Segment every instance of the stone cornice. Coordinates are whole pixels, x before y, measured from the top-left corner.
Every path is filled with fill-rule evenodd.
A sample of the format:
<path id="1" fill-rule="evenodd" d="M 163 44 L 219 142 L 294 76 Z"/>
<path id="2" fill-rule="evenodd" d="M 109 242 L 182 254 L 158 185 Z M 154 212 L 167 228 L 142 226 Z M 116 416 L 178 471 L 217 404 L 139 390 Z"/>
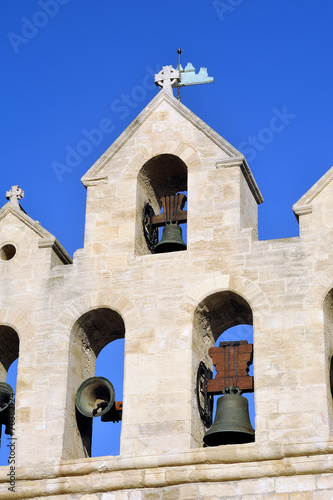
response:
<path id="1" fill-rule="evenodd" d="M 326 187 L 332 182 L 333 178 L 333 166 L 295 203 L 292 208 L 297 218 L 301 215 L 304 215 L 312 213 L 312 207 L 311 203 L 324 189 Z"/>
<path id="2" fill-rule="evenodd" d="M 174 97 L 161 90 L 132 122 L 96 162 L 81 179 L 82 183 L 86 186 L 91 185 L 99 180 L 107 178 L 102 173 L 103 168 L 112 157 L 120 150 L 139 128 L 160 105 L 162 102 L 166 102 L 182 116 L 203 133 L 230 157 L 238 157 L 242 154 L 237 150 L 210 127 L 179 101 Z"/>
<path id="3" fill-rule="evenodd" d="M 221 159 L 216 162 L 216 168 L 219 169 L 231 167 L 240 167 L 243 174 L 254 197 L 258 204 L 262 204 L 264 200 L 259 189 L 250 169 L 244 156 L 238 156 L 238 157 L 227 159 Z"/>
<path id="4" fill-rule="evenodd" d="M 41 248 L 51 248 L 64 264 L 71 264 L 73 263 L 72 259 L 66 251 L 55 237 L 45 239 L 45 238 L 39 240 L 38 243 L 38 247 Z"/>
<path id="5" fill-rule="evenodd" d="M 91 179 L 86 179 L 84 183 L 85 187 L 98 185 L 103 184 L 107 184 L 108 182 L 108 176 L 104 176 L 106 177 L 102 177 L 98 178 L 98 177 Z"/>

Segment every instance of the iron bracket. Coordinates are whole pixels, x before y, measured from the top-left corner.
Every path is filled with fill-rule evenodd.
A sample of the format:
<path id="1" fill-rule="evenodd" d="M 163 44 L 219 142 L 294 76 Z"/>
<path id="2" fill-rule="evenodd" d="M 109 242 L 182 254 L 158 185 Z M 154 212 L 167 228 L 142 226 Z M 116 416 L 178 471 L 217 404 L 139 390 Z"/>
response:
<path id="1" fill-rule="evenodd" d="M 198 368 L 197 376 L 197 380 L 196 391 L 198 407 L 200 416 L 206 428 L 210 428 L 212 424 L 213 408 L 213 396 L 207 393 L 207 386 L 208 380 L 212 379 L 213 373 L 202 361 Z"/>
<path id="2" fill-rule="evenodd" d="M 152 251 L 158 242 L 158 227 L 152 225 L 152 219 L 155 214 L 153 208 L 148 202 L 143 208 L 142 219 L 144 236 L 148 246 L 149 250 Z"/>

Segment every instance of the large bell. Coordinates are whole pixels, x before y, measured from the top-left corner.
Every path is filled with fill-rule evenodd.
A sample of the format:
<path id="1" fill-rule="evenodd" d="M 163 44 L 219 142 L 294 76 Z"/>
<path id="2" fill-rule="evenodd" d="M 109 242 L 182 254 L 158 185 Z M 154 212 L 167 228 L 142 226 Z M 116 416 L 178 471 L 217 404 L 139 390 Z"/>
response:
<path id="1" fill-rule="evenodd" d="M 254 430 L 250 422 L 248 407 L 248 400 L 240 394 L 229 393 L 218 398 L 215 420 L 212 426 L 206 433 L 203 438 L 204 442 L 207 446 L 216 446 L 224 444 L 238 444 L 252 442 L 254 441 Z"/>
<path id="2" fill-rule="evenodd" d="M 154 250 L 155 253 L 164 253 L 177 251 L 186 250 L 187 247 L 182 238 L 182 228 L 177 224 L 173 223 L 169 223 L 164 226 L 161 240 L 156 246 Z"/>

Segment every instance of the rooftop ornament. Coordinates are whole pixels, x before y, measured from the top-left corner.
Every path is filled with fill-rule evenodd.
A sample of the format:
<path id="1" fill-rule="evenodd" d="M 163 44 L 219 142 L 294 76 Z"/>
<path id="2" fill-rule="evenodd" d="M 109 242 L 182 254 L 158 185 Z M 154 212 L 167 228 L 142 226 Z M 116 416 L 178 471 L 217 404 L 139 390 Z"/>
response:
<path id="1" fill-rule="evenodd" d="M 213 83 L 214 78 L 208 76 L 207 68 L 201 67 L 198 73 L 196 75 L 194 66 L 189 61 L 184 70 L 180 62 L 180 57 L 182 50 L 181 48 L 177 49 L 178 57 L 178 62 L 177 69 L 173 69 L 172 65 L 167 66 L 163 66 L 162 70 L 157 74 L 155 76 L 155 84 L 161 88 L 167 93 L 172 96 L 173 95 L 172 88 L 178 87 L 178 100 L 180 100 L 180 87 L 194 85 L 209 83 Z"/>
<path id="2" fill-rule="evenodd" d="M 24 191 L 17 185 L 11 187 L 11 190 L 6 192 L 6 199 L 11 201 L 10 202 L 17 208 L 20 208 L 19 201 L 20 199 L 24 198 Z"/>

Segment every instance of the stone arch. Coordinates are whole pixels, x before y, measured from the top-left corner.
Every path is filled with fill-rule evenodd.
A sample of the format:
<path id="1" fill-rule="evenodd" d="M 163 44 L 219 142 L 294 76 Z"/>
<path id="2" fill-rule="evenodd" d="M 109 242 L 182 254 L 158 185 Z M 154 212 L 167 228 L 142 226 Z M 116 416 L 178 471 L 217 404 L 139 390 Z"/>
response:
<path id="1" fill-rule="evenodd" d="M 0 382 L 5 382 L 9 384 L 15 395 L 15 384 L 17 377 L 17 369 L 14 365 L 11 373 L 11 377 L 7 377 L 9 368 L 19 358 L 20 350 L 20 340 L 19 333 L 24 332 L 24 327 L 28 325 L 27 319 L 23 314 L 12 309 L 8 309 L 4 310 L 0 310 Z M 6 431 L 8 423 L 8 418 L 10 418 L 9 407 L 4 409 L 1 414 L 0 427 L 0 435 Z M 0 465 L 4 465 L 8 463 L 9 448 L 4 448 L 2 451 L 1 461 Z M 16 422 L 15 427 L 18 422 L 18 414 L 14 405 Z M 2 404 L 4 401 L 3 394 L 1 394 Z"/>
<path id="2" fill-rule="evenodd" d="M 333 277 L 324 272 L 316 274 L 316 281 L 311 283 L 310 284 L 306 293 L 305 294 L 304 304 L 305 320 L 306 325 L 312 325 L 316 324 L 318 326 L 323 324 L 323 309 L 325 300 L 327 295 L 333 288 Z"/>
<path id="3" fill-rule="evenodd" d="M 325 333 L 325 323 L 327 324 L 329 314 L 328 313 L 330 299 L 333 288 L 333 277 L 324 272 L 316 274 L 316 281 L 310 283 L 305 295 L 304 302 L 304 316 L 305 334 L 308 330 L 312 332 L 315 331 L 320 340 Z M 328 363 L 329 359 L 329 353 L 330 349 L 329 347 L 328 338 L 325 338 L 325 363 Z"/>
<path id="4" fill-rule="evenodd" d="M 320 366 L 325 372 L 322 377 L 326 382 L 326 386 L 325 395 L 321 395 L 326 399 L 325 405 L 327 405 L 328 417 L 329 434 L 333 435 L 333 393 L 332 389 L 333 375 L 332 371 L 333 365 L 333 278 L 326 273 L 322 272 L 316 276 L 316 282 L 310 284 L 304 303 L 305 325 L 305 332 L 316 335 L 318 339 L 317 346 L 323 346 L 322 352 L 316 355 L 317 360 Z"/>
<path id="5" fill-rule="evenodd" d="M 54 329 L 54 334 L 61 334 L 65 331 L 68 333 L 73 327 L 78 318 L 82 316 L 86 313 L 95 309 L 102 308 L 111 308 L 123 317 L 126 327 L 126 332 L 136 329 L 141 322 L 141 316 L 139 311 L 131 300 L 126 297 L 125 295 L 110 291 L 99 291 L 85 294 L 72 302 L 60 316 L 58 319 Z"/>
<path id="6" fill-rule="evenodd" d="M 0 324 L 7 326 L 13 329 L 17 332 L 19 337 L 22 335 L 18 332 L 23 332 L 27 331 L 30 332 L 32 331 L 32 327 L 27 317 L 27 315 L 22 312 L 15 309 L 7 308 L 5 309 L 0 309 Z"/>
<path id="7" fill-rule="evenodd" d="M 150 148 L 146 148 L 135 156 L 130 165 L 137 174 L 136 229 L 136 237 L 135 250 L 138 255 L 150 253 L 142 228 L 142 217 L 143 209 L 148 202 L 156 215 L 160 213 L 161 205 L 161 196 L 167 196 L 174 195 L 180 192 L 188 192 L 188 177 L 191 170 L 201 163 L 200 155 L 190 146 L 184 143 L 167 142 L 163 143 L 153 143 Z"/>
<path id="8" fill-rule="evenodd" d="M 222 275 L 204 280 L 196 284 L 188 293 L 189 301 L 189 308 L 187 313 L 193 318 L 195 310 L 198 304 L 204 300 L 208 295 L 212 295 L 219 292 L 226 291 L 233 292 L 240 296 L 249 303 L 249 305 L 253 311 L 259 311 L 266 310 L 269 314 L 270 307 L 270 303 L 267 297 L 259 286 L 246 278 L 238 276 L 226 275 Z"/>
<path id="9" fill-rule="evenodd" d="M 138 174 L 138 182 L 142 184 L 152 204 L 161 207 L 160 200 L 162 196 L 175 194 L 179 191 L 187 191 L 187 165 L 179 156 L 168 153 L 169 154 L 164 153 L 152 157 L 143 164 Z"/>
<path id="10" fill-rule="evenodd" d="M 203 164 L 201 158 L 198 152 L 191 146 L 181 141 L 163 141 L 159 142 L 155 141 L 148 146 L 141 148 L 139 153 L 135 154 L 134 156 L 128 164 L 124 172 L 124 178 L 130 177 L 138 175 L 142 166 L 152 158 L 166 154 L 177 156 L 187 165 L 189 172 L 193 169 L 199 167 Z"/>
<path id="11" fill-rule="evenodd" d="M 255 324 L 254 332 L 254 342 L 260 326 L 256 321 L 257 314 L 265 313 L 269 315 L 270 305 L 269 300 L 259 286 L 243 277 L 228 275 L 221 275 L 201 281 L 191 289 L 188 295 L 189 299 L 188 307 L 186 307 L 187 314 L 192 318 L 188 320 L 193 324 L 192 343 L 192 432 L 193 446 L 202 446 L 202 440 L 205 429 L 199 415 L 196 398 L 196 376 L 199 364 L 202 360 L 208 367 L 212 368 L 212 361 L 208 354 L 209 348 L 214 346 L 216 340 L 222 332 L 231 327 L 240 324 Z"/>
<path id="12" fill-rule="evenodd" d="M 5 381 L 9 367 L 19 356 L 22 345 L 21 345 L 24 340 L 28 343 L 29 333 L 33 331 L 32 327 L 26 315 L 19 311 L 9 308 L 4 310 L 0 310 L 0 381 Z M 25 339 L 23 333 L 28 333 Z"/>
<path id="13" fill-rule="evenodd" d="M 89 293 L 73 301 L 60 316 L 54 330 L 54 335 L 66 335 L 66 342 L 69 354 L 67 370 L 67 383 L 64 396 L 65 414 L 65 426 L 63 438 L 63 459 L 85 457 L 86 453 L 77 426 L 75 412 L 75 396 L 78 388 L 85 379 L 94 375 L 95 361 L 100 350 L 109 342 L 121 335 L 129 334 L 141 324 L 141 318 L 139 312 L 133 303 L 126 296 L 113 292 L 104 291 Z M 100 339 L 95 332 L 100 328 L 102 332 Z M 110 321 L 111 325 L 109 331 L 106 323 Z M 116 323 L 115 329 L 112 327 Z"/>

